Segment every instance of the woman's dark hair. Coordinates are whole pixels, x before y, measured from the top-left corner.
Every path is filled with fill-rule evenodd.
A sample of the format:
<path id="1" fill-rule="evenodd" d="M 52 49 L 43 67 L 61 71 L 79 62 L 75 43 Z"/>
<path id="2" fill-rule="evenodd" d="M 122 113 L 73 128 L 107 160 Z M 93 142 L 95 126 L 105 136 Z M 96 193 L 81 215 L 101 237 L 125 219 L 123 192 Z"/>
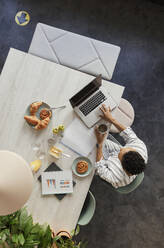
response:
<path id="1" fill-rule="evenodd" d="M 138 152 L 134 151 L 130 151 L 126 153 L 125 153 L 122 158 L 122 161 L 121 162 L 124 170 L 132 175 L 136 175 L 142 173 L 144 171 L 145 167 L 146 167 L 145 162 L 141 155 Z"/>

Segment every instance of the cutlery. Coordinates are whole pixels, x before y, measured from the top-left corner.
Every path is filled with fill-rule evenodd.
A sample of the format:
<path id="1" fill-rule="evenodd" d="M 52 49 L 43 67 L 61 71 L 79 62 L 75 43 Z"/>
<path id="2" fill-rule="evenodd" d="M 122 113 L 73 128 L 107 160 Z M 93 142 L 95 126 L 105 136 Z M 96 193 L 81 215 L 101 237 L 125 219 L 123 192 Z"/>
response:
<path id="1" fill-rule="evenodd" d="M 65 105 L 62 106 L 49 108 L 51 109 L 50 110 L 63 109 L 67 106 Z"/>
<path id="2" fill-rule="evenodd" d="M 66 156 L 64 157 L 69 157 L 70 159 L 71 155 L 61 152 L 61 153 L 57 151 L 54 152 L 56 153 Z"/>

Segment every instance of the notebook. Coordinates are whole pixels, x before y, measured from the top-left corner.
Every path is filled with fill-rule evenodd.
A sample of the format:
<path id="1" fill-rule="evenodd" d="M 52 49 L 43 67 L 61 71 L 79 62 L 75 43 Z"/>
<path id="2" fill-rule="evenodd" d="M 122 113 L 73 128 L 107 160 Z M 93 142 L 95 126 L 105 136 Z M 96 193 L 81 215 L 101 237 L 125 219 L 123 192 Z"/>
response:
<path id="1" fill-rule="evenodd" d="M 94 132 L 94 128 L 90 128 L 89 130 L 79 118 L 75 118 L 71 124 L 66 129 L 64 133 L 64 137 L 62 138 L 61 143 L 81 156 L 86 156 L 86 158 L 91 151 L 92 151 L 96 144 L 96 137 Z"/>

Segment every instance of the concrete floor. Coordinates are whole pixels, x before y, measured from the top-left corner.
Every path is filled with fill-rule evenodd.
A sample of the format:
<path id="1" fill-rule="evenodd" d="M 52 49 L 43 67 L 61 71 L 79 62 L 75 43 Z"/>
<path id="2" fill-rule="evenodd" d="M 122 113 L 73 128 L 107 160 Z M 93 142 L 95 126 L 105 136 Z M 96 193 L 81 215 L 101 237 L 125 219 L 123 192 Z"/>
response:
<path id="1" fill-rule="evenodd" d="M 116 1 L 104 0 L 99 1 L 93 0 L 84 1 L 74 0 L 42 0 L 38 1 L 30 0 L 0 0 L 0 71 L 5 61 L 9 48 L 13 47 L 27 52 L 36 24 L 41 22 L 100 40 L 121 46 L 121 53 L 119 57 L 112 81 L 126 87 L 124 94 L 124 98 L 128 99 L 132 104 L 135 110 L 136 115 L 133 127 L 137 134 L 147 145 L 149 153 L 149 160 L 143 183 L 137 190 L 128 195 L 121 195 L 112 191 L 108 186 L 97 177 L 92 181 L 91 190 L 95 196 L 97 204 L 96 211 L 93 219 L 89 225 L 82 228 L 78 239 L 88 239 L 88 248 L 98 247 L 103 248 L 160 248 L 164 247 L 164 237 L 163 233 L 164 227 L 164 154 L 163 150 L 164 146 L 164 57 L 164 7 L 163 0 L 154 0 L 150 1 L 146 0 L 114 0 Z M 20 10 L 26 10 L 31 16 L 31 21 L 27 26 L 23 27 L 18 26 L 14 21 L 15 13 Z"/>

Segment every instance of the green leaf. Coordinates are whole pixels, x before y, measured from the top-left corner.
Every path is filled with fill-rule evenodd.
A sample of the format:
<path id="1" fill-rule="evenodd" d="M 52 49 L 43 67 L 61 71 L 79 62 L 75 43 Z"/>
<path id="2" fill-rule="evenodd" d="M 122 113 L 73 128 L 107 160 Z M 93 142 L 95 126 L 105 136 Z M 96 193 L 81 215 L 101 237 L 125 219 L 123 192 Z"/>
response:
<path id="1" fill-rule="evenodd" d="M 21 245 L 23 245 L 25 241 L 23 234 L 22 233 L 18 235 L 18 240 Z"/>
<path id="2" fill-rule="evenodd" d="M 8 236 L 10 235 L 10 230 L 8 229 L 4 229 L 3 232 L 5 234 Z"/>
<path id="3" fill-rule="evenodd" d="M 56 236 L 52 239 L 55 241 L 59 240 L 61 237 L 60 236 Z"/>
<path id="4" fill-rule="evenodd" d="M 71 231 L 71 235 L 70 233 L 71 236 L 75 236 L 79 234 L 80 230 L 80 226 L 78 224 L 75 229 Z"/>
<path id="5" fill-rule="evenodd" d="M 12 237 L 12 241 L 17 244 L 18 244 L 18 235 L 17 234 L 13 234 Z"/>
<path id="6" fill-rule="evenodd" d="M 19 226 L 17 225 L 11 225 L 10 230 L 11 228 L 11 234 L 15 234 L 18 233 L 19 229 Z"/>
<path id="7" fill-rule="evenodd" d="M 27 221 L 28 221 L 28 214 L 26 208 L 22 208 L 24 209 L 21 209 L 20 217 L 19 218 L 19 222 L 21 230 L 23 230 L 25 226 Z"/>
<path id="8" fill-rule="evenodd" d="M 10 235 L 9 229 L 5 229 L 1 231 L 0 234 L 0 240 L 4 241 L 2 242 L 6 241 L 6 240 Z"/>
<path id="9" fill-rule="evenodd" d="M 45 232 L 46 232 L 47 228 L 49 225 L 46 223 L 42 224 L 44 225 L 40 225 L 41 229 Z"/>
<path id="10" fill-rule="evenodd" d="M 32 246 L 33 245 L 37 245 L 41 242 L 38 240 L 33 240 L 31 236 L 30 236 L 25 240 L 24 247 L 25 245 L 28 246 L 33 247 Z M 30 245 L 31 245 L 31 246 L 30 246 Z"/>
<path id="11" fill-rule="evenodd" d="M 7 237 L 6 234 L 2 233 L 2 236 L 1 234 L 0 239 L 4 242 L 5 241 Z"/>
<path id="12" fill-rule="evenodd" d="M 3 223 L 0 223 L 0 230 L 1 230 L 7 227 L 8 226 Z"/>
<path id="13" fill-rule="evenodd" d="M 30 215 L 27 219 L 26 225 L 25 225 L 24 229 L 24 233 L 25 239 L 31 231 L 33 226 L 33 221 L 31 216 Z"/>
<path id="14" fill-rule="evenodd" d="M 51 231 L 50 226 L 47 226 L 47 228 L 44 235 L 41 239 L 41 244 L 40 242 L 39 248 L 47 248 L 52 246 L 53 240 Z"/>
<path id="15" fill-rule="evenodd" d="M 36 241 L 26 241 L 23 246 L 23 248 L 29 248 L 38 247 L 38 246 L 40 242 Z"/>
<path id="16" fill-rule="evenodd" d="M 41 227 L 40 227 L 38 223 L 36 224 L 35 224 L 31 230 L 30 234 L 31 233 L 38 233 L 39 232 Z"/>
<path id="17" fill-rule="evenodd" d="M 35 241 L 38 240 L 36 241 L 40 240 L 40 236 L 39 238 L 37 233 L 34 234 L 30 234 L 28 235 L 28 239 L 31 240 Z"/>

